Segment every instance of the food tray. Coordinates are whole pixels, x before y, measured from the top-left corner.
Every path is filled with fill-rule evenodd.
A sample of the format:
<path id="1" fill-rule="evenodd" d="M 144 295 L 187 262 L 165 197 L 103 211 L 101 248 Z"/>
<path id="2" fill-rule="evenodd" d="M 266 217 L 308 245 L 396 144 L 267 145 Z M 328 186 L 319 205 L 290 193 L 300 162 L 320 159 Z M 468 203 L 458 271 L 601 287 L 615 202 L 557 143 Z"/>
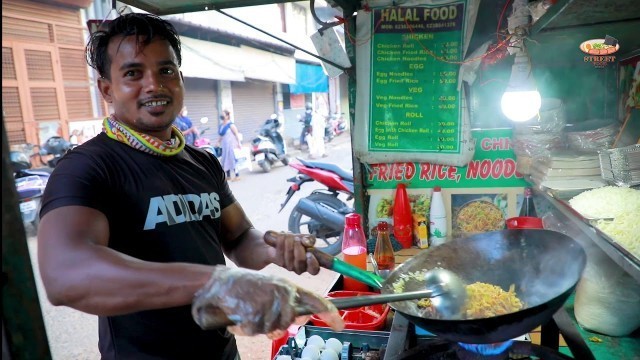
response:
<path id="1" fill-rule="evenodd" d="M 627 147 L 611 149 L 599 151 L 599 157 L 602 174 L 602 178 L 617 185 L 633 186 L 640 184 L 640 145 L 636 144 Z"/>
<path id="2" fill-rule="evenodd" d="M 370 330 L 372 331 L 384 329 L 390 308 L 387 304 L 377 304 L 356 308 L 343 310 L 339 310 L 340 315 L 345 320 L 345 329 L 364 330 Z M 336 291 L 326 294 L 328 298 L 350 297 L 368 295 L 377 295 L 377 293 L 369 292 L 347 291 Z M 328 325 L 315 315 L 311 315 L 310 321 L 314 326 L 328 327 Z"/>

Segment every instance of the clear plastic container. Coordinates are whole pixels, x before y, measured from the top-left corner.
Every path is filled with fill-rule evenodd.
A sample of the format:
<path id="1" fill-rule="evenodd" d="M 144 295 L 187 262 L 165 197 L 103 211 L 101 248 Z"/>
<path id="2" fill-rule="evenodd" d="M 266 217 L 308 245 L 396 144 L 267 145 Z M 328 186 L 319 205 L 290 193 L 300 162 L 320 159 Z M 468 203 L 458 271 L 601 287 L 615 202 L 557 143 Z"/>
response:
<path id="1" fill-rule="evenodd" d="M 345 215 L 345 227 L 343 236 L 342 251 L 344 261 L 363 270 L 366 270 L 366 263 L 367 251 L 366 238 L 362 226 L 361 215 L 354 213 Z M 343 286 L 344 290 L 357 291 L 368 291 L 369 289 L 368 285 L 345 276 L 343 279 Z"/>

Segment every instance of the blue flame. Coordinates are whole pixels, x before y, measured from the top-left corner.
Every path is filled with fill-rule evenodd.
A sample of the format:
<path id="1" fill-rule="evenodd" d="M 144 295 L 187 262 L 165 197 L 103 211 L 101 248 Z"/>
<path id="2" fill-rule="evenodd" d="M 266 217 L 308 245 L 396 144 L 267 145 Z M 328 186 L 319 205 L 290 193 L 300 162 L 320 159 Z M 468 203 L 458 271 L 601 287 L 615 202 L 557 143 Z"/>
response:
<path id="1" fill-rule="evenodd" d="M 511 347 L 514 341 L 509 339 L 508 341 L 499 343 L 487 344 L 474 344 L 458 343 L 461 347 L 468 351 L 478 354 L 483 355 L 497 355 L 501 354 Z"/>

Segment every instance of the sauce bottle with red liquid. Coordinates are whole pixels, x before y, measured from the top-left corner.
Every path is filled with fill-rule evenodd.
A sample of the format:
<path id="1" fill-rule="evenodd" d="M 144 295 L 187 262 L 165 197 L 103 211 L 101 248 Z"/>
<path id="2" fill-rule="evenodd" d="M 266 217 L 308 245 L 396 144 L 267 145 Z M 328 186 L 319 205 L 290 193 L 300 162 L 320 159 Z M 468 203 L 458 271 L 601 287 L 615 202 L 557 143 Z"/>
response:
<path id="1" fill-rule="evenodd" d="M 388 222 L 380 221 L 377 226 L 377 239 L 374 254 L 374 258 L 377 264 L 378 270 L 381 277 L 386 278 L 395 267 L 395 260 L 393 248 L 390 238 Z"/>
<path id="2" fill-rule="evenodd" d="M 413 243 L 413 220 L 410 202 L 406 189 L 405 184 L 398 184 L 397 186 L 394 203 L 393 214 L 393 228 L 394 236 L 398 242 L 402 245 L 403 248 L 410 248 Z"/>
<path id="3" fill-rule="evenodd" d="M 348 263 L 361 269 L 366 271 L 366 257 L 367 251 L 366 238 L 362 227 L 361 216 L 355 213 L 345 215 L 345 224 L 342 247 L 343 260 Z M 356 280 L 345 276 L 343 279 L 343 286 L 344 290 L 353 291 L 369 291 L 368 285 Z"/>

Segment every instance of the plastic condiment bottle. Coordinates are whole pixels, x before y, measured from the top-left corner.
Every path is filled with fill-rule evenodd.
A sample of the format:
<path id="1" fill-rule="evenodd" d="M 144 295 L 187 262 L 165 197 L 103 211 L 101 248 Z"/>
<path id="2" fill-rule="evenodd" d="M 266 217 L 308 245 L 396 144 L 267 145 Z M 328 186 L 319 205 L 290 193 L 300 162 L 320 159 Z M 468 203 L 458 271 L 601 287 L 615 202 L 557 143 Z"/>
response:
<path id="1" fill-rule="evenodd" d="M 430 225 L 429 228 L 430 246 L 436 246 L 446 242 L 447 230 L 446 212 L 440 186 L 436 186 L 433 190 L 430 206 L 429 221 Z"/>
<path id="2" fill-rule="evenodd" d="M 398 184 L 396 190 L 393 212 L 393 226 L 394 236 L 403 248 L 410 248 L 413 243 L 413 221 L 411 207 L 405 184 Z"/>
<path id="3" fill-rule="evenodd" d="M 380 274 L 384 279 L 395 267 L 395 260 L 393 248 L 390 238 L 388 222 L 380 221 L 377 226 L 377 239 L 374 254 L 374 258 L 377 264 Z"/>
<path id="4" fill-rule="evenodd" d="M 345 215 L 345 224 L 342 247 L 343 260 L 348 263 L 361 269 L 366 270 L 366 257 L 367 251 L 366 238 L 362 227 L 361 216 L 355 213 Z M 368 285 L 345 276 L 343 279 L 343 286 L 344 290 L 353 291 L 369 291 Z"/>

